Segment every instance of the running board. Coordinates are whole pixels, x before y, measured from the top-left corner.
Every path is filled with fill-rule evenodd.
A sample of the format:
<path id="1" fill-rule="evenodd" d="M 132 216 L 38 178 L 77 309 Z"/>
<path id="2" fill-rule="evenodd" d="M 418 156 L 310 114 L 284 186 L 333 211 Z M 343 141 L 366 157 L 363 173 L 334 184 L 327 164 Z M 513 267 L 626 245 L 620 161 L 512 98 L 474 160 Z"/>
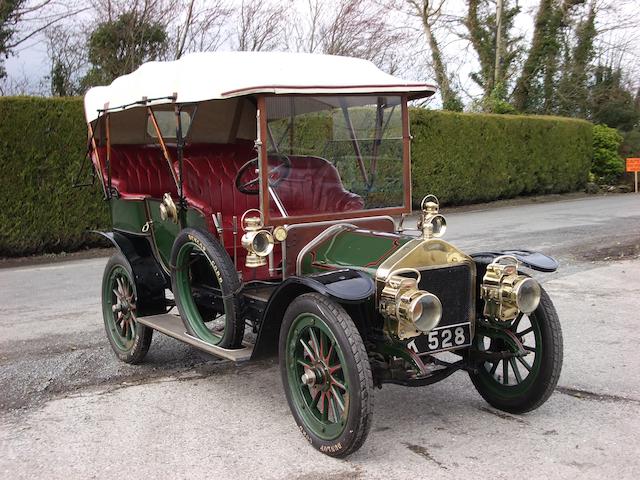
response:
<path id="1" fill-rule="evenodd" d="M 162 333 L 216 356 L 231 360 L 235 362 L 242 362 L 250 359 L 253 351 L 253 345 L 249 344 L 244 344 L 243 348 L 235 349 L 228 349 L 212 345 L 186 333 L 182 320 L 179 316 L 171 314 L 161 314 L 136 318 L 138 322 Z"/>

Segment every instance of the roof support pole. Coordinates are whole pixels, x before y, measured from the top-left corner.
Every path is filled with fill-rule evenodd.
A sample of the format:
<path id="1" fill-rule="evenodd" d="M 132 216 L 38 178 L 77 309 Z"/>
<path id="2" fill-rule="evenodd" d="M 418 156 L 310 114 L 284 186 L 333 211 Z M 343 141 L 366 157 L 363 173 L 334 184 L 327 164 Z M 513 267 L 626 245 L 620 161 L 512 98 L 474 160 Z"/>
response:
<path id="1" fill-rule="evenodd" d="M 176 120 L 176 138 L 177 150 L 178 172 L 177 188 L 180 201 L 180 203 L 186 210 L 185 200 L 183 194 L 183 165 L 184 143 L 182 124 L 181 117 L 182 107 L 178 104 L 174 102 L 174 108 Z M 175 94 L 176 98 L 177 94 Z"/>
<path id="2" fill-rule="evenodd" d="M 181 198 L 181 190 L 179 185 L 179 181 L 174 170 L 172 160 L 161 132 L 154 113 L 152 107 L 147 107 L 148 113 L 157 136 L 161 149 L 166 160 L 168 164 L 168 166 L 178 190 Z"/>
<path id="3" fill-rule="evenodd" d="M 112 189 L 111 166 L 111 146 L 110 123 L 110 117 L 109 113 L 105 113 L 105 126 L 106 148 L 106 159 L 107 181 L 107 187 L 106 198 L 111 200 L 112 194 Z"/>

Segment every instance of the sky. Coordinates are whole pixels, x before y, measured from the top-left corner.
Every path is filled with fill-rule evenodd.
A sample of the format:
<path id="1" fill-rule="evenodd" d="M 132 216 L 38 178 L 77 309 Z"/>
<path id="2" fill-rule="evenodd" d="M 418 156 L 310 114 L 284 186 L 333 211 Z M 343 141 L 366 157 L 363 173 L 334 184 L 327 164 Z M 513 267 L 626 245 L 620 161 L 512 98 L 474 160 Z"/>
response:
<path id="1" fill-rule="evenodd" d="M 606 30 L 601 36 L 599 41 L 601 45 L 627 43 L 626 50 L 621 61 L 631 73 L 631 81 L 635 83 L 635 88 L 640 87 L 640 70 L 640 5 L 640 0 L 595 0 L 603 4 L 615 4 L 616 8 L 606 8 L 601 16 L 600 28 Z M 24 44 L 4 63 L 10 77 L 16 79 L 28 79 L 32 93 L 37 91 L 50 67 L 47 54 L 47 49 L 43 34 Z M 450 33 L 444 35 L 440 32 L 440 43 L 444 50 L 450 73 L 456 74 L 464 91 L 474 97 L 481 92 L 468 75 L 478 67 L 475 57 L 467 42 Z M 515 21 L 515 31 L 529 41 L 533 28 L 533 20 L 539 0 L 518 0 L 521 10 Z M 424 51 L 422 59 L 417 59 L 413 65 L 400 72 L 402 76 L 409 80 L 429 81 L 428 74 L 422 66 L 428 61 L 428 52 Z M 464 16 L 466 8 L 464 0 L 447 0 L 445 13 L 454 16 Z M 613 26 L 627 25 L 627 28 L 608 30 Z M 307 0 L 292 0 L 302 6 Z M 239 4 L 241 0 L 229 0 L 233 4 Z M 60 4 L 75 0 L 61 0 Z M 81 14 L 88 19 L 89 13 Z M 288 4 L 292 1 L 282 0 Z"/>

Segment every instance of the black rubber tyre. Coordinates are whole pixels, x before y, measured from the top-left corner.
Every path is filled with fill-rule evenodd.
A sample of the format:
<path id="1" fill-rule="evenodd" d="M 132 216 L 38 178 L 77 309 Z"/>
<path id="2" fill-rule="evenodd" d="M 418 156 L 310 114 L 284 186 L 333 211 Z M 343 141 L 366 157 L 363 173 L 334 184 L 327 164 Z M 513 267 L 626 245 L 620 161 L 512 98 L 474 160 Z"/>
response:
<path id="1" fill-rule="evenodd" d="M 358 450 L 366 439 L 371 426 L 373 407 L 373 385 L 369 359 L 360 334 L 351 318 L 340 305 L 317 293 L 306 293 L 295 299 L 289 306 L 285 314 L 280 332 L 279 345 L 280 369 L 287 400 L 297 425 L 303 436 L 314 448 L 332 457 L 344 457 Z M 306 383 L 301 379 L 312 367 L 317 373 L 313 384 Z"/>
<path id="2" fill-rule="evenodd" d="M 543 288 L 539 307 L 528 316 L 528 326 L 521 323 L 510 329 L 523 341 L 526 349 L 534 353 L 533 361 L 527 359 L 530 355 L 523 358 L 510 360 L 515 366 L 510 363 L 505 367 L 506 360 L 501 362 L 506 375 L 506 381 L 509 377 L 509 368 L 515 378 L 515 370 L 522 368 L 527 372 L 526 377 L 514 380 L 516 385 L 505 385 L 505 374 L 501 379 L 495 377 L 500 375 L 499 361 L 492 364 L 488 362 L 478 365 L 478 373 L 470 373 L 470 377 L 476 389 L 489 404 L 498 409 L 515 414 L 523 413 L 536 409 L 546 401 L 555 389 L 561 372 L 563 359 L 563 341 L 561 327 L 557 313 L 549 296 Z M 524 339 L 527 335 L 536 342 L 534 346 L 525 344 Z"/>
<path id="3" fill-rule="evenodd" d="M 188 333 L 208 343 L 225 348 L 235 348 L 240 347 L 244 333 L 244 322 L 237 316 L 239 309 L 237 295 L 240 285 L 238 275 L 228 254 L 216 239 L 208 232 L 193 228 L 186 228 L 176 237 L 171 254 L 171 281 L 176 305 Z M 209 287 L 219 293 L 219 309 L 205 306 L 194 299 L 192 286 Z M 218 328 L 209 327 L 205 324 L 213 321 L 212 317 L 218 321 Z"/>
<path id="4" fill-rule="evenodd" d="M 118 358 L 126 363 L 135 364 L 141 362 L 147 353 L 151 343 L 153 333 L 152 329 L 137 322 L 136 313 L 137 292 L 133 274 L 129 263 L 121 253 L 116 253 L 109 260 L 105 268 L 102 284 L 102 305 L 104 325 L 110 345 Z"/>

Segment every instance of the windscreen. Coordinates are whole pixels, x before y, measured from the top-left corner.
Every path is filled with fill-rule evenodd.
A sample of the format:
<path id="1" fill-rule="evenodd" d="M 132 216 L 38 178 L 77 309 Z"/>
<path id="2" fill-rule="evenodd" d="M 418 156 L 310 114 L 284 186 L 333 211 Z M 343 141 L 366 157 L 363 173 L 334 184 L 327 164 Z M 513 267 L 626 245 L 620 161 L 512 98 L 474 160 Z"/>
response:
<path id="1" fill-rule="evenodd" d="M 402 102 L 399 96 L 373 96 L 273 96 L 266 99 L 269 177 L 269 210 L 271 216 L 302 216 L 341 213 L 404 206 L 402 115 Z"/>

